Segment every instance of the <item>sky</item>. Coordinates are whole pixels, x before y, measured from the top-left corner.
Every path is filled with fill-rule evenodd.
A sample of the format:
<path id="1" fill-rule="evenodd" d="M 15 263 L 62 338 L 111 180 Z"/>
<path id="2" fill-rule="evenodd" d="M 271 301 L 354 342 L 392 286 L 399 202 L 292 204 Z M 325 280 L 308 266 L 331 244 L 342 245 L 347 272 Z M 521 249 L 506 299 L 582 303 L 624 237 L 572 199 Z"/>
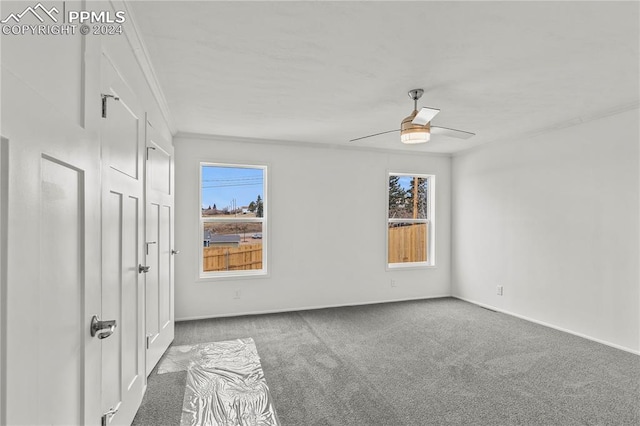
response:
<path id="1" fill-rule="evenodd" d="M 202 166 L 202 207 L 207 208 L 214 205 L 220 210 L 226 207 L 231 208 L 233 198 L 237 208 L 248 206 L 251 201 L 256 201 L 258 194 L 264 200 L 264 188 L 263 169 L 236 167 Z"/>
<path id="2" fill-rule="evenodd" d="M 414 178 L 413 176 L 399 176 L 398 183 L 401 188 L 405 190 L 409 190 L 411 187 L 411 183 Z"/>
<path id="3" fill-rule="evenodd" d="M 411 182 L 413 179 L 413 177 L 409 176 L 400 176 L 398 180 L 398 183 L 401 188 L 405 190 L 409 190 L 410 188 Z"/>

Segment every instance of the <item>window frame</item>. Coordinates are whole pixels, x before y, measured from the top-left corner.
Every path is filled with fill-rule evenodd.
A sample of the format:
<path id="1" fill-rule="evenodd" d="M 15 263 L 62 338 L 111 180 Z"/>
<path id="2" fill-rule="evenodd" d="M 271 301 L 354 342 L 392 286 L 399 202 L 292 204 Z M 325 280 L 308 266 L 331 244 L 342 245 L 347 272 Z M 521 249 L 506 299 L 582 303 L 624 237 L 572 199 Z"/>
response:
<path id="1" fill-rule="evenodd" d="M 268 164 L 252 164 L 229 162 L 222 162 L 200 161 L 198 174 L 199 178 L 198 187 L 198 197 L 199 201 L 198 208 L 198 254 L 199 252 L 198 260 L 197 281 L 214 281 L 234 279 L 263 278 L 269 276 L 268 259 L 269 236 L 268 227 L 269 204 L 268 185 Z M 203 217 L 202 212 L 203 201 L 202 198 L 203 168 L 208 166 L 217 167 L 259 169 L 263 170 L 263 217 L 259 218 L 227 217 L 216 218 L 212 217 Z M 204 252 L 203 236 L 205 223 L 231 223 L 236 222 L 240 223 L 253 222 L 262 224 L 262 269 L 257 270 L 213 271 L 204 271 L 204 262 L 203 258 Z"/>
<path id="2" fill-rule="evenodd" d="M 386 178 L 386 200 L 385 241 L 385 267 L 386 271 L 404 269 L 424 269 L 436 267 L 435 244 L 435 222 L 435 196 L 436 178 L 435 174 L 427 173 L 395 172 L 393 171 L 387 171 Z M 427 219 L 389 218 L 389 180 L 391 176 L 406 177 L 415 177 L 427 179 Z M 427 233 L 426 245 L 427 261 L 421 262 L 389 263 L 389 225 L 392 223 L 426 223 Z"/>

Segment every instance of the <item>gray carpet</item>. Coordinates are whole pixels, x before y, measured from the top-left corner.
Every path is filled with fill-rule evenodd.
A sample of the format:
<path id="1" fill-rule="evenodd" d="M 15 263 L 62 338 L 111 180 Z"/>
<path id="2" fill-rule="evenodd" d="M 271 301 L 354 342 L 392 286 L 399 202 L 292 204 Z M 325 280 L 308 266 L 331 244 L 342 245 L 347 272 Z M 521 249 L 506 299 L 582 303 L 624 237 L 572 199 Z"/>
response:
<path id="1" fill-rule="evenodd" d="M 285 426 L 340 425 L 389 425 L 640 425 L 640 357 L 590 341 L 451 298 L 438 299 L 254 316 L 182 322 L 176 324 L 175 345 L 181 345 L 252 337 L 255 341 L 280 420 Z M 148 390 L 133 425 L 179 425 L 185 382 L 185 372 L 157 375 L 154 371 L 149 378 Z"/>

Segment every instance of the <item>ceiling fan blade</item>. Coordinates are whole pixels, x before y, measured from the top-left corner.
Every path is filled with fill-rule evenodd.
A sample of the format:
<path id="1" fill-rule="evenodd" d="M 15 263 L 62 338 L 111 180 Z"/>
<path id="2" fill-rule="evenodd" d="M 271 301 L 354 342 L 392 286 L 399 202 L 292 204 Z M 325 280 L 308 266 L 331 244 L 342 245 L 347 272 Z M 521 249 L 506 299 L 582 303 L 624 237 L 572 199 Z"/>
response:
<path id="1" fill-rule="evenodd" d="M 400 129 L 394 130 L 378 133 L 361 137 L 353 139 L 352 139 L 348 142 L 352 142 L 367 138 L 368 138 L 385 134 L 389 133 L 398 132 L 401 130 Z"/>
<path id="2" fill-rule="evenodd" d="M 412 119 L 412 124 L 419 125 L 425 125 L 431 121 L 441 110 L 433 108 L 427 107 L 423 107 L 417 114 L 413 120 Z"/>
<path id="3" fill-rule="evenodd" d="M 463 139 L 468 139 L 475 135 L 474 133 L 453 129 L 443 127 L 431 126 L 431 134 L 440 134 L 446 136 Z"/>

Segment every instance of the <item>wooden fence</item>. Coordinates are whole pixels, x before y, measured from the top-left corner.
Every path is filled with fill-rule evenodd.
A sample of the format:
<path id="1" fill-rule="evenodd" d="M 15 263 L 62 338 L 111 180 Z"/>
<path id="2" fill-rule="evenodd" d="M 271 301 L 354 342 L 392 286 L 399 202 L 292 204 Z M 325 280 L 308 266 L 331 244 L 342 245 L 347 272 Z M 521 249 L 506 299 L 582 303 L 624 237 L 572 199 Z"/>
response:
<path id="1" fill-rule="evenodd" d="M 428 247 L 427 243 L 428 239 L 428 231 L 427 224 L 422 223 L 403 226 L 390 227 L 388 237 L 388 263 L 426 262 L 428 258 Z"/>
<path id="2" fill-rule="evenodd" d="M 388 263 L 426 262 L 428 258 L 428 229 L 426 224 L 414 224 L 406 226 L 389 227 L 388 246 Z M 228 271 L 241 270 L 262 269 L 262 244 L 249 244 L 236 247 L 203 247 L 203 271 Z"/>
<path id="3" fill-rule="evenodd" d="M 207 247 L 203 248 L 203 271 L 230 271 L 241 270 L 262 269 L 262 244 L 248 244 L 237 247 Z"/>

